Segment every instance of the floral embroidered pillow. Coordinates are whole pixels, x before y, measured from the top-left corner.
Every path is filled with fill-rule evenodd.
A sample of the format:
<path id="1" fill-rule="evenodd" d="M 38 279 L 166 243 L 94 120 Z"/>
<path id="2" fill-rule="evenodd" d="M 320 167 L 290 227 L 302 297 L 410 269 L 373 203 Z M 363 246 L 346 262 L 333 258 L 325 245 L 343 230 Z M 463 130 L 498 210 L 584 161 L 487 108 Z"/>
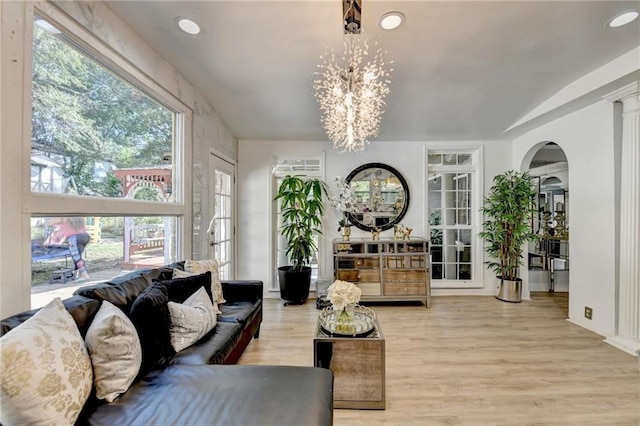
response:
<path id="1" fill-rule="evenodd" d="M 91 362 L 82 338 L 75 322 L 62 303 L 57 297 L 33 316 L 0 338 L 0 423 L 6 425 L 18 424 L 41 425 L 73 425 L 90 394 L 93 382 Z"/>
<path id="2" fill-rule="evenodd" d="M 142 350 L 137 331 L 130 319 L 118 308 L 107 301 L 103 301 L 89 328 L 85 339 L 93 367 L 97 398 L 112 402 L 121 394 L 127 391 L 136 377 L 140 369 L 142 361 Z"/>

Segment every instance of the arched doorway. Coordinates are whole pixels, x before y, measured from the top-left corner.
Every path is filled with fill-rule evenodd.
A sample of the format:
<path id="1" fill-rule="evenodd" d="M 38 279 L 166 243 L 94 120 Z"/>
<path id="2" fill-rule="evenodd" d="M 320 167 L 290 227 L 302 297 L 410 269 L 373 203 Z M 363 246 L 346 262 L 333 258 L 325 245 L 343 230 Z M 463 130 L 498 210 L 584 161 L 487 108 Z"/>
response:
<path id="1" fill-rule="evenodd" d="M 534 153 L 531 159 L 528 170 L 537 192 L 536 201 L 537 213 L 532 219 L 532 227 L 539 237 L 538 241 L 529 243 L 527 260 L 529 287 L 529 292 L 544 291 L 557 294 L 559 298 L 566 297 L 568 310 L 569 276 L 569 218 L 570 214 L 569 203 L 569 173 L 567 157 L 561 147 L 553 142 L 547 142 L 532 148 Z"/>

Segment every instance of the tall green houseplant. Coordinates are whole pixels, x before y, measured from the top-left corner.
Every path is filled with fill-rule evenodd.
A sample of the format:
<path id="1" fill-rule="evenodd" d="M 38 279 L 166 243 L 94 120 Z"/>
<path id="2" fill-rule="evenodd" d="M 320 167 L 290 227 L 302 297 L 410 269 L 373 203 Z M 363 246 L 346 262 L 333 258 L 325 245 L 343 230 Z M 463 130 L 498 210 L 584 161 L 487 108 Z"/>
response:
<path id="1" fill-rule="evenodd" d="M 512 302 L 521 302 L 522 286 L 521 280 L 518 276 L 519 267 L 522 263 L 522 257 L 523 247 L 526 242 L 536 240 L 537 236 L 531 230 L 530 221 L 535 209 L 533 202 L 536 194 L 527 172 L 521 173 L 511 170 L 494 177 L 492 186 L 489 193 L 485 198 L 481 211 L 484 215 L 483 230 L 478 235 L 486 241 L 485 251 L 492 259 L 485 262 L 498 276 L 500 280 L 500 287 L 497 297 L 502 300 Z"/>
<path id="2" fill-rule="evenodd" d="M 282 218 L 280 232 L 286 241 L 286 255 L 291 260 L 292 265 L 278 268 L 281 293 L 282 298 L 293 303 L 302 303 L 308 298 L 311 274 L 310 261 L 317 248 L 314 235 L 322 234 L 322 216 L 324 212 L 323 199 L 327 192 L 327 185 L 321 180 L 316 178 L 306 179 L 301 176 L 287 175 L 281 182 L 275 200 L 279 200 Z"/>

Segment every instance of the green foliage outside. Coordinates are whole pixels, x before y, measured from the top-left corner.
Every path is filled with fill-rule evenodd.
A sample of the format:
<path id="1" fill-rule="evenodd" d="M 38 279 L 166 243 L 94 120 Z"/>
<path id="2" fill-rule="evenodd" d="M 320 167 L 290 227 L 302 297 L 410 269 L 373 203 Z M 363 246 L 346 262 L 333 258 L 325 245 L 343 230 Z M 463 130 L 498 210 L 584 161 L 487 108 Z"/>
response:
<path id="1" fill-rule="evenodd" d="M 173 148 L 174 112 L 112 72 L 104 65 L 93 59 L 93 54 L 82 52 L 78 44 L 62 34 L 53 34 L 40 28 L 36 22 L 33 32 L 33 67 L 31 153 L 47 157 L 61 166 L 63 175 L 74 183 L 70 189 L 78 194 L 108 197 L 122 197 L 122 184 L 108 168 L 106 177 L 96 177 L 96 165 L 114 166 L 118 169 L 154 167 L 166 164 L 163 159 Z M 89 272 L 119 267 L 123 259 L 124 217 L 101 217 L 101 241 L 89 243 L 82 257 L 87 261 Z M 32 281 L 34 285 L 48 282 L 51 271 L 74 265 L 70 258 L 66 262 L 62 259 L 32 263 Z M 157 188 L 140 188 L 136 193 L 135 199 L 151 201 L 162 201 Z M 163 217 L 134 217 L 134 225 L 163 225 Z M 44 240 L 44 226 L 32 227 L 32 240 Z"/>
<path id="2" fill-rule="evenodd" d="M 172 151 L 174 113 L 78 50 L 62 35 L 53 35 L 35 25 L 34 29 L 33 50 L 32 137 L 32 152 L 44 155 L 61 165 L 65 177 L 72 177 L 79 194 L 112 197 L 121 197 L 121 184 L 111 173 L 104 179 L 96 179 L 94 169 L 96 162 L 103 161 L 111 163 L 118 168 L 149 167 L 163 164 L 163 154 Z"/>

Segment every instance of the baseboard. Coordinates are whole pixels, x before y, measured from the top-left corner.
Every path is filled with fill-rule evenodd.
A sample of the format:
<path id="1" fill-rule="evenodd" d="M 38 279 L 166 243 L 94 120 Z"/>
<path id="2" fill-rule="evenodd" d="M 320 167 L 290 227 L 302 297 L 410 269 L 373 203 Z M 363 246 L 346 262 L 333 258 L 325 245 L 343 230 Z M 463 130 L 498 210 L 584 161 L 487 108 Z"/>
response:
<path id="1" fill-rule="evenodd" d="M 603 340 L 607 343 L 631 355 L 636 356 L 640 358 L 640 342 L 629 339 L 619 336 L 608 336 Z"/>

